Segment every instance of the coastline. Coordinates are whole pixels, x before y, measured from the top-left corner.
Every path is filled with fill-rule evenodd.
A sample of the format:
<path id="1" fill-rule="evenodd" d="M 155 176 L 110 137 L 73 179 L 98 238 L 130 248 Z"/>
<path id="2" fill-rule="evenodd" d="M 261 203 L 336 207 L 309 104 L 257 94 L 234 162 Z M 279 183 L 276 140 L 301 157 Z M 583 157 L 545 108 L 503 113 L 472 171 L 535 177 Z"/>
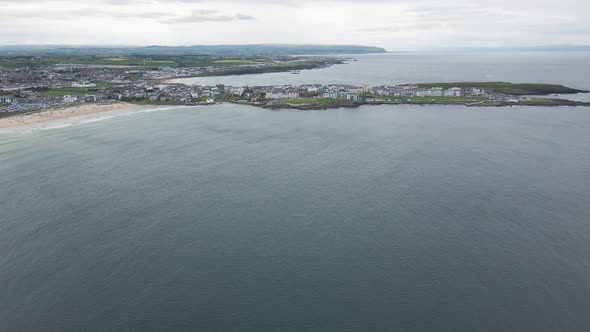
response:
<path id="1" fill-rule="evenodd" d="M 15 128 L 24 126 L 42 124 L 55 121 L 81 116 L 116 111 L 133 109 L 138 107 L 138 105 L 124 102 L 118 102 L 120 103 L 100 104 L 85 104 L 62 108 L 12 116 L 0 118 L 0 129 Z"/>
<path id="2" fill-rule="evenodd" d="M 558 107 L 562 106 L 575 107 L 590 107 L 590 102 L 575 101 L 563 99 L 547 99 L 542 101 L 521 101 L 517 102 L 507 101 L 492 101 L 494 100 L 475 102 L 462 102 L 440 101 L 396 101 L 384 100 L 369 102 L 351 102 L 335 100 L 333 102 L 319 103 L 309 103 L 295 104 L 280 102 L 231 102 L 235 104 L 246 105 L 276 110 L 287 109 L 306 111 L 334 109 L 335 108 L 355 108 L 367 105 L 404 105 L 427 106 L 454 106 L 477 107 L 487 107 L 491 108 L 498 107 L 526 106 L 539 107 Z"/>
<path id="3" fill-rule="evenodd" d="M 368 102 L 357 102 L 338 100 L 320 103 L 308 103 L 294 104 L 274 101 L 266 102 L 225 101 L 214 103 L 218 105 L 225 103 L 245 105 L 274 110 L 289 109 L 305 111 L 324 110 L 338 108 L 356 108 L 365 105 L 457 105 L 469 107 L 497 107 L 526 106 L 547 107 L 568 106 L 572 107 L 581 106 L 590 107 L 590 101 L 555 99 L 533 100 L 520 101 L 518 102 L 506 101 L 498 102 L 493 100 L 477 102 L 419 101 L 399 101 L 383 100 Z M 205 105 L 209 106 L 212 104 L 171 104 L 167 103 L 159 104 L 147 104 L 143 105 L 126 102 L 115 102 L 106 104 L 83 104 L 16 115 L 0 118 L 0 129 L 9 129 L 44 124 L 66 119 L 103 113 L 144 108 L 151 108 L 167 106 L 190 106 Z"/>

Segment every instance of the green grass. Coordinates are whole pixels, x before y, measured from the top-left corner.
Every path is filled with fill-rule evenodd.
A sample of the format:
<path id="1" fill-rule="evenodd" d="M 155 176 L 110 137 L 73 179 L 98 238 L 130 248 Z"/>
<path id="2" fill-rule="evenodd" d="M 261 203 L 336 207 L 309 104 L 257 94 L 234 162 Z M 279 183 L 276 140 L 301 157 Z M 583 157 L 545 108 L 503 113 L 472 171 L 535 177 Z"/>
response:
<path id="1" fill-rule="evenodd" d="M 289 104 L 299 105 L 308 104 L 330 104 L 342 102 L 348 102 L 347 100 L 341 99 L 319 98 L 299 98 L 297 99 L 287 99 L 283 100 L 284 103 Z"/>
<path id="2" fill-rule="evenodd" d="M 583 92 L 583 91 L 566 87 L 561 85 L 547 84 L 519 83 L 515 84 L 507 82 L 456 82 L 452 83 L 430 83 L 418 84 L 418 86 L 423 88 L 440 87 L 447 89 L 452 87 L 469 88 L 478 88 L 491 91 L 491 92 L 515 95 L 543 95 L 565 93 L 574 93 Z"/>
<path id="3" fill-rule="evenodd" d="M 233 102 L 243 99 L 241 96 L 229 95 L 221 95 L 217 97 L 216 96 L 216 100 L 222 101 Z"/>
<path id="4" fill-rule="evenodd" d="M 490 98 L 482 97 L 435 97 L 429 96 L 431 97 L 413 97 L 405 98 L 405 100 L 412 102 L 423 102 L 444 103 L 464 103 L 477 102 L 486 101 Z M 399 100 L 404 100 L 403 98 Z"/>
<path id="5" fill-rule="evenodd" d="M 551 99 L 541 98 L 531 98 L 525 102 L 540 104 L 551 104 L 555 103 L 555 101 Z"/>
<path id="6" fill-rule="evenodd" d="M 0 56 L 0 67 L 11 68 L 40 67 L 45 67 L 52 66 L 56 64 L 93 65 L 124 66 L 133 66 L 141 68 L 166 67 L 203 67 L 212 66 L 220 69 L 224 69 L 228 67 L 240 65 L 251 65 L 271 62 L 271 58 L 259 57 L 244 57 L 236 56 L 231 58 L 218 56 L 184 55 L 158 55 L 150 56 L 132 55 L 122 56 L 118 54 L 70 54 L 66 52 L 63 54 L 37 54 L 36 56 L 32 54 L 15 54 L 4 56 Z"/>
<path id="7" fill-rule="evenodd" d="M 341 63 L 341 61 L 339 60 L 322 59 L 324 60 L 315 60 L 293 61 L 286 62 L 279 64 L 257 67 L 250 66 L 240 67 L 229 67 L 225 68 L 221 67 L 214 70 L 199 74 L 198 77 L 217 76 L 242 75 L 251 74 L 282 72 L 286 72 L 294 70 L 303 70 L 320 68 L 335 64 Z"/>
<path id="8" fill-rule="evenodd" d="M 212 63 L 216 64 L 233 65 L 255 64 L 260 62 L 255 60 L 249 59 L 220 59 L 212 61 Z"/>
<path id="9" fill-rule="evenodd" d="M 30 111 L 22 111 L 20 112 L 0 112 L 0 118 L 4 118 L 13 116 L 20 115 L 28 113 L 30 113 Z"/>
<path id="10" fill-rule="evenodd" d="M 209 97 L 200 97 L 198 98 L 194 98 L 193 97 L 192 102 L 206 102 L 208 98 Z"/>
<path id="11" fill-rule="evenodd" d="M 140 73 L 134 73 L 129 76 L 129 80 L 134 81 L 138 81 L 142 76 L 142 74 Z"/>
<path id="12" fill-rule="evenodd" d="M 73 64 L 90 65 L 98 65 L 121 66 L 143 66 L 147 67 L 168 66 L 176 66 L 176 61 L 158 60 L 146 60 L 145 63 L 143 59 L 126 59 L 122 60 L 104 59 L 62 59 L 61 63 Z"/>
<path id="13" fill-rule="evenodd" d="M 364 97 L 369 98 L 375 98 L 389 101 L 406 102 L 418 102 L 425 103 L 423 102 L 434 103 L 470 103 L 486 101 L 491 100 L 486 97 L 431 97 L 404 97 L 386 96 L 382 96 L 370 94 L 365 94 Z"/>
<path id="14" fill-rule="evenodd" d="M 46 91 L 42 92 L 43 96 L 50 97 L 54 97 L 70 95 L 82 95 L 90 93 L 87 89 L 83 88 L 57 88 L 55 89 L 50 89 Z"/>

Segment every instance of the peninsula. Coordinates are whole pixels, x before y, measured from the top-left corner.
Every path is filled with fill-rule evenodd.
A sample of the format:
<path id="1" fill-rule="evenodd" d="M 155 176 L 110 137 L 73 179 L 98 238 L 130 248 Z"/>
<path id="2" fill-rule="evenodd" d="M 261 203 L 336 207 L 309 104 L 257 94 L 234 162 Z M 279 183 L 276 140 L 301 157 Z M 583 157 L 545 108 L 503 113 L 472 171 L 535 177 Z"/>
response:
<path id="1" fill-rule="evenodd" d="M 502 106 L 590 106 L 590 103 L 557 98 L 556 94 L 572 94 L 586 92 L 581 90 L 554 84 L 533 84 L 498 82 L 452 82 L 405 84 L 390 86 L 349 85 L 339 84 L 322 85 L 318 84 L 284 85 L 263 86 L 193 85 L 174 83 L 171 78 L 238 75 L 273 72 L 291 72 L 298 75 L 301 71 L 346 64 L 347 59 L 338 57 L 269 55 L 272 50 L 292 49 L 292 46 L 270 46 L 253 45 L 249 55 L 213 55 L 191 54 L 189 50 L 169 55 L 164 51 L 168 48 L 157 47 L 134 49 L 135 54 L 128 50 L 111 51 L 103 53 L 83 49 L 69 50 L 40 49 L 26 52 L 16 49 L 0 51 L 0 117 L 6 117 L 87 104 L 110 104 L 122 102 L 143 105 L 209 105 L 222 102 L 237 103 L 272 109 L 318 110 L 342 107 L 357 107 L 361 105 L 398 104 L 427 105 L 459 105 L 485 107 Z M 316 51 L 345 50 L 345 47 L 315 47 Z M 297 49 L 311 51 L 311 48 L 300 47 Z M 244 51 L 246 46 L 234 48 Z M 352 48 L 361 52 L 362 47 Z"/>

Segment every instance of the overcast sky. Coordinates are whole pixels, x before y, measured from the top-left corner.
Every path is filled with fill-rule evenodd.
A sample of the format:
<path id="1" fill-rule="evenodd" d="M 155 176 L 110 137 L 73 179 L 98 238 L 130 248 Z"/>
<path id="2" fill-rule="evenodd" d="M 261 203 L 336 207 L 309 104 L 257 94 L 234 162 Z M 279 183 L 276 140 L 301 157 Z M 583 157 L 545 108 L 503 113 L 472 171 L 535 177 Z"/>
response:
<path id="1" fill-rule="evenodd" d="M 590 0 L 563 0 L 559 1 L 537 0 L 359 0 L 177 0 L 0 0 L 0 44 L 83 44 L 168 45 L 280 43 L 349 44 L 380 46 L 392 51 L 401 50 L 418 50 L 461 47 L 560 45 L 590 45 Z"/>

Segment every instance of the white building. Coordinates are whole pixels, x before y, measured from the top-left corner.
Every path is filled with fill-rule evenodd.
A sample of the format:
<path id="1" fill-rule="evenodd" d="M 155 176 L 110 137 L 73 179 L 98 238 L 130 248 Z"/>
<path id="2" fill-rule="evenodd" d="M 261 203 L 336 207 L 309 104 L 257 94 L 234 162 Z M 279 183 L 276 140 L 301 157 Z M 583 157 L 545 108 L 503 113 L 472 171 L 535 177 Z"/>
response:
<path id="1" fill-rule="evenodd" d="M 347 93 L 346 95 L 346 99 L 349 100 L 356 102 L 357 102 L 359 101 L 359 97 L 358 93 Z"/>
<path id="2" fill-rule="evenodd" d="M 424 97 L 431 96 L 430 91 L 428 90 L 418 90 L 415 95 L 418 97 Z"/>
<path id="3" fill-rule="evenodd" d="M 481 96 L 485 94 L 485 91 L 481 89 L 477 88 L 471 88 L 471 95 L 476 96 Z"/>
<path id="4" fill-rule="evenodd" d="M 95 88 L 96 86 L 96 84 L 94 83 L 75 83 L 71 85 L 71 87 L 76 88 Z"/>
<path id="5" fill-rule="evenodd" d="M 436 97 L 442 97 L 444 96 L 444 92 L 442 88 L 432 88 L 431 90 L 430 88 L 431 96 Z"/>
<path id="6" fill-rule="evenodd" d="M 326 92 L 323 94 L 323 98 L 338 99 L 338 92 L 332 91 L 328 91 L 330 92 Z"/>
<path id="7" fill-rule="evenodd" d="M 451 88 L 444 91 L 444 96 L 447 97 L 460 97 L 462 96 L 462 92 L 461 88 L 455 87 L 453 88 Z"/>
<path id="8" fill-rule="evenodd" d="M 17 103 L 16 102 L 16 98 L 13 96 L 0 96 L 0 103 L 7 104 Z"/>
<path id="9" fill-rule="evenodd" d="M 225 87 L 225 92 L 228 94 L 238 96 L 242 96 L 243 92 L 244 94 L 245 88 L 243 87 L 237 87 L 227 86 L 229 87 Z"/>
<path id="10" fill-rule="evenodd" d="M 320 89 L 316 86 L 306 86 L 304 87 L 308 92 L 309 93 L 317 93 L 319 90 Z"/>
<path id="11" fill-rule="evenodd" d="M 77 101 L 79 97 L 70 95 L 65 95 L 63 98 L 64 103 L 73 103 Z"/>
<path id="12" fill-rule="evenodd" d="M 83 98 L 84 101 L 87 102 L 96 102 L 97 100 L 97 96 L 95 95 L 85 95 Z"/>
<path id="13" fill-rule="evenodd" d="M 265 99 L 285 99 L 289 98 L 288 94 L 281 90 L 272 90 L 274 91 L 270 91 L 266 92 L 265 97 Z"/>

